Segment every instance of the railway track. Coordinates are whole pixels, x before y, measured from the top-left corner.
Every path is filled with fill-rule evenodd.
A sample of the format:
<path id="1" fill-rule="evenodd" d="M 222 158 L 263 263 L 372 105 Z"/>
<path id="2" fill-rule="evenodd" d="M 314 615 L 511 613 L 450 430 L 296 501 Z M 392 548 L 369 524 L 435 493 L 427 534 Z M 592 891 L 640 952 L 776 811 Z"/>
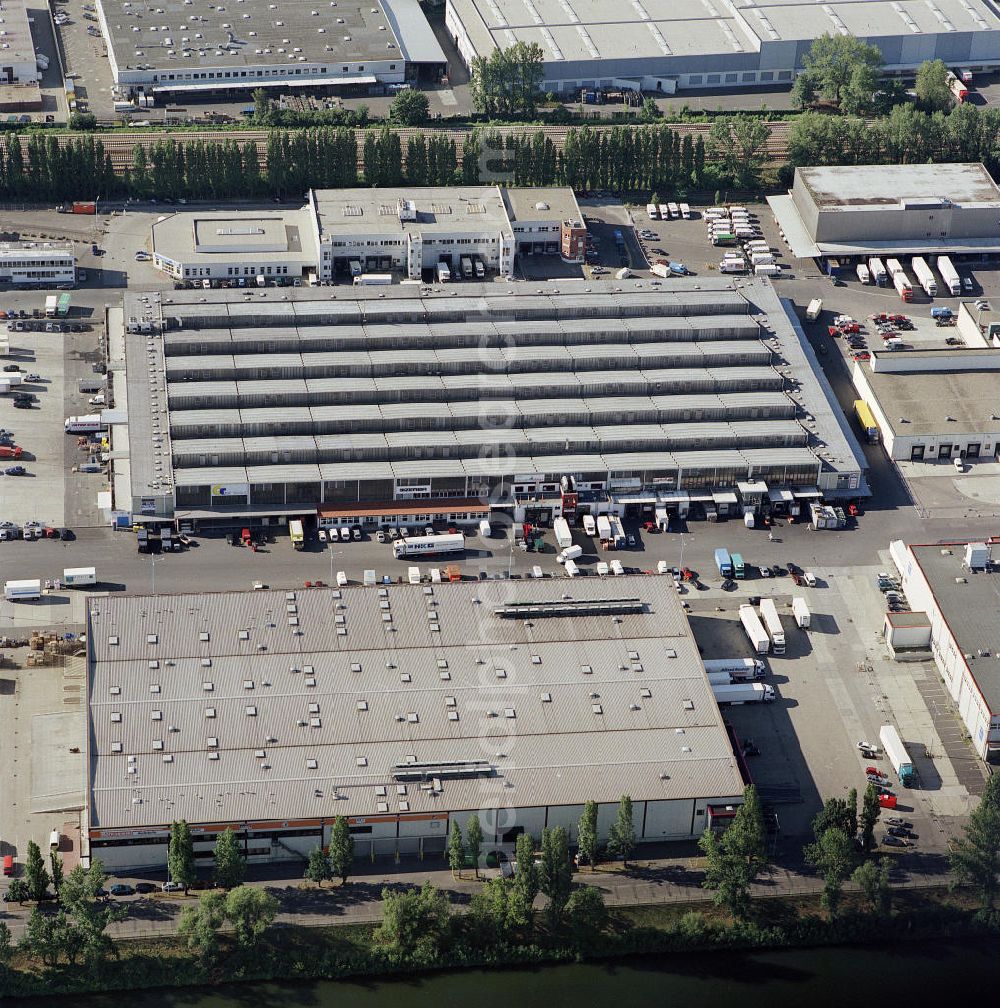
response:
<path id="1" fill-rule="evenodd" d="M 76 134 L 62 133 L 55 136 L 61 147 L 75 137 L 90 136 L 101 140 L 110 156 L 114 171 L 121 176 L 132 166 L 134 148 L 138 143 L 147 149 L 170 138 L 179 144 L 200 142 L 214 144 L 236 143 L 242 147 L 249 143 L 256 145 L 259 164 L 263 167 L 266 160 L 266 146 L 270 130 L 263 129 L 186 131 L 167 129 L 154 131 L 117 131 L 105 134 Z M 499 126 L 490 129 L 501 135 L 526 134 L 532 136 L 540 132 L 550 139 L 558 151 L 563 149 L 569 129 L 575 127 L 545 125 L 541 126 Z M 473 131 L 472 127 L 450 129 L 420 128 L 397 128 L 404 151 L 408 140 L 416 136 L 444 136 L 454 141 L 459 148 Z M 790 123 L 786 121 L 769 122 L 768 156 L 772 161 L 787 160 Z M 710 127 L 708 123 L 675 123 L 667 126 L 682 137 L 686 135 L 707 137 Z M 366 130 L 359 129 L 355 131 L 358 147 L 358 168 L 363 166 L 363 147 Z M 614 125 L 597 124 L 587 127 L 596 133 L 611 131 Z"/>

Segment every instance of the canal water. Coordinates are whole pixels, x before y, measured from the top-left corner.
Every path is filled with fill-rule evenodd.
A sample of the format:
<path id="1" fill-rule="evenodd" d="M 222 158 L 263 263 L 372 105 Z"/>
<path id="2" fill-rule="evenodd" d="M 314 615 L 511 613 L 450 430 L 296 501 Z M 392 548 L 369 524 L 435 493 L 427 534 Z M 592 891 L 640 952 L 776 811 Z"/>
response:
<path id="1" fill-rule="evenodd" d="M 198 1008 L 462 1008 L 488 1003 L 516 1008 L 689 1008 L 821 1008 L 827 1006 L 866 1008 L 888 1003 L 912 1007 L 955 1004 L 961 992 L 986 992 L 994 987 L 997 952 L 984 944 L 970 946 L 902 944 L 892 948 L 830 948 L 749 953 L 723 952 L 633 958 L 600 964 L 582 964 L 497 971 L 468 971 L 401 979 L 234 985 L 229 987 L 126 992 L 114 995 L 8 1001 L 4 1008 Z"/>

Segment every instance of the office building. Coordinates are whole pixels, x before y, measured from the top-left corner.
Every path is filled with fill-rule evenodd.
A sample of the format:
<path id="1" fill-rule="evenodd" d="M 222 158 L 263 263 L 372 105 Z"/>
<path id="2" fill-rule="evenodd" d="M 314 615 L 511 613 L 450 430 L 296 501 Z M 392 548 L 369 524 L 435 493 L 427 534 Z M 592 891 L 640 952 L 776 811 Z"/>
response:
<path id="1" fill-rule="evenodd" d="M 14 285 L 48 287 L 76 283 L 76 255 L 71 242 L 40 242 L 16 241 L 0 243 L 0 282 Z"/>

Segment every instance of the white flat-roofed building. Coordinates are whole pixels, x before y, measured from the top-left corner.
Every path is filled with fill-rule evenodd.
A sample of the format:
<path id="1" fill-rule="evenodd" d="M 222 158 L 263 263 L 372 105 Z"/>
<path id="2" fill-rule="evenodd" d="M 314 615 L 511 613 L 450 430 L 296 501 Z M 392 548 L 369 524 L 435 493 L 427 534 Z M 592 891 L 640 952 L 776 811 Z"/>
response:
<path id="1" fill-rule="evenodd" d="M 727 3 L 678 4 L 669 0 L 637 0 L 615 4 L 594 0 L 447 0 L 445 24 L 465 63 L 520 42 L 540 45 L 543 55 L 542 91 L 572 92 L 582 88 L 625 88 L 667 93 L 686 88 L 729 89 L 758 85 L 791 84 L 813 39 L 824 33 L 850 35 L 880 47 L 887 73 L 911 73 L 922 61 L 941 57 L 951 66 L 986 70 L 1000 64 L 1000 17 L 989 0 L 939 0 L 931 5 L 920 0 L 829 0 L 733 0 Z"/>
<path id="2" fill-rule="evenodd" d="M 257 275 L 269 280 L 301 278 L 316 268 L 317 252 L 313 238 L 314 230 L 308 209 L 265 212 L 177 212 L 161 217 L 151 228 L 153 265 L 177 280 L 242 280 L 245 285 L 255 285 Z"/>
<path id="3" fill-rule="evenodd" d="M 76 256 L 71 242 L 2 242 L 0 246 L 0 282 L 16 285 L 54 286 L 76 282 Z"/>
<path id="4" fill-rule="evenodd" d="M 544 826 L 565 825 L 573 840 L 585 801 L 599 804 L 598 832 L 605 838 L 622 793 L 631 795 L 638 842 L 691 840 L 710 828 L 724 828 L 745 788 L 741 770 L 670 577 L 628 576 L 573 582 L 573 598 L 555 602 L 551 582 L 472 582 L 315 590 L 90 598 L 88 605 L 88 795 L 84 851 L 113 871 L 165 865 L 169 823 L 184 818 L 191 824 L 198 858 L 207 858 L 220 829 L 235 828 L 252 863 L 300 858 L 327 842 L 335 816 L 347 816 L 359 858 L 443 858 L 451 823 L 479 814 L 486 851 L 511 848 L 522 831 L 539 837 Z"/>
<path id="5" fill-rule="evenodd" d="M 38 68 L 34 42 L 31 33 L 31 26 L 25 0 L 4 0 L 0 14 L 2 21 L 2 36 L 0 36 L 0 84 L 37 84 L 40 80 L 41 74 Z"/>
<path id="6" fill-rule="evenodd" d="M 228 95 L 249 99 L 256 88 L 328 90 L 347 87 L 355 89 L 421 79 L 435 80 L 447 70 L 447 60 L 417 0 L 379 0 L 359 5 L 316 4 L 313 0 L 294 0 L 277 5 L 259 0 L 240 0 L 233 6 L 214 5 L 158 7 L 155 3 L 130 0 L 99 0 L 98 12 L 115 83 L 124 96 L 148 95 L 172 102 L 179 96 Z"/>

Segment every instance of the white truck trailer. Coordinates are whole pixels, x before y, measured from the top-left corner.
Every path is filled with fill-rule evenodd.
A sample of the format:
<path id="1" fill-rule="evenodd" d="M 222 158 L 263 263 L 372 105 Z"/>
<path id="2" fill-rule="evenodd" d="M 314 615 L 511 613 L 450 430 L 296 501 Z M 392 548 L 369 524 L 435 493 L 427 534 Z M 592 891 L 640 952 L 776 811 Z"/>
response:
<path id="1" fill-rule="evenodd" d="M 775 692 L 770 684 L 756 683 L 713 684 L 711 686 L 715 698 L 718 704 L 736 705 L 748 703 L 754 703 L 769 702 L 775 700 Z"/>
<path id="2" fill-rule="evenodd" d="M 394 557 L 398 559 L 403 557 L 425 555 L 437 555 L 463 552 L 465 548 L 464 537 L 460 532 L 456 534 L 442 534 L 398 539 L 392 544 Z"/>
<path id="3" fill-rule="evenodd" d="M 816 321 L 821 313 L 823 304 L 822 300 L 817 298 L 810 301 L 806 311 L 806 318 L 811 321 Z"/>
<path id="4" fill-rule="evenodd" d="M 553 525 L 553 529 L 556 541 L 560 548 L 564 550 L 572 545 L 572 535 L 568 523 L 565 518 L 555 518 Z"/>
<path id="5" fill-rule="evenodd" d="M 612 534 L 610 521 L 608 515 L 600 515 L 597 519 L 597 531 L 599 539 L 603 541 L 607 541 L 611 539 Z"/>
<path id="6" fill-rule="evenodd" d="M 913 257 L 911 263 L 916 279 L 929 297 L 935 297 L 937 294 L 937 286 L 934 274 L 927 262 L 921 257 Z"/>
<path id="7" fill-rule="evenodd" d="M 914 783 L 915 771 L 910 757 L 895 727 L 891 725 L 883 725 L 880 729 L 880 740 L 887 754 L 903 785 L 909 788 Z"/>
<path id="8" fill-rule="evenodd" d="M 730 659 L 715 659 L 705 660 L 703 664 L 708 674 L 725 673 L 733 677 L 733 681 L 751 681 L 762 678 L 765 674 L 765 667 L 763 662 L 758 659 L 748 658 L 732 658 Z"/>
<path id="9" fill-rule="evenodd" d="M 41 581 L 37 579 L 27 579 L 23 580 L 12 580 L 4 583 L 4 596 L 7 601 L 27 601 L 39 599 L 41 595 Z"/>
<path id="10" fill-rule="evenodd" d="M 794 597 L 792 601 L 792 610 L 798 627 L 805 629 L 810 626 L 811 616 L 808 606 L 804 598 L 800 597 Z"/>
<path id="11" fill-rule="evenodd" d="M 748 604 L 744 604 L 739 607 L 740 619 L 754 649 L 759 654 L 767 654 L 770 648 L 770 639 L 753 606 Z"/>
<path id="12" fill-rule="evenodd" d="M 609 520 L 610 529 L 611 533 L 610 537 L 612 542 L 616 548 L 624 547 L 626 541 L 626 537 L 623 525 L 621 519 L 616 516 L 611 516 Z"/>
<path id="13" fill-rule="evenodd" d="M 778 654 L 783 654 L 785 649 L 785 641 L 784 632 L 776 606 L 772 598 L 766 597 L 761 599 L 760 610 L 764 624 L 770 637 L 773 653 Z"/>
<path id="14" fill-rule="evenodd" d="M 871 277 L 872 282 L 879 286 L 886 286 L 888 282 L 888 273 L 881 259 L 877 257 L 873 257 L 868 260 L 868 267 Z"/>
<path id="15" fill-rule="evenodd" d="M 936 263 L 939 272 L 944 282 L 951 294 L 956 296 L 960 294 L 962 289 L 960 276 L 948 256 L 938 256 Z"/>
<path id="16" fill-rule="evenodd" d="M 583 525 L 586 534 L 590 536 L 596 535 L 596 522 L 593 516 L 588 513 L 582 516 Z"/>
<path id="17" fill-rule="evenodd" d="M 65 586 L 70 587 L 78 587 L 97 584 L 96 567 L 86 567 L 84 568 L 70 568 L 64 569 L 62 581 Z"/>

